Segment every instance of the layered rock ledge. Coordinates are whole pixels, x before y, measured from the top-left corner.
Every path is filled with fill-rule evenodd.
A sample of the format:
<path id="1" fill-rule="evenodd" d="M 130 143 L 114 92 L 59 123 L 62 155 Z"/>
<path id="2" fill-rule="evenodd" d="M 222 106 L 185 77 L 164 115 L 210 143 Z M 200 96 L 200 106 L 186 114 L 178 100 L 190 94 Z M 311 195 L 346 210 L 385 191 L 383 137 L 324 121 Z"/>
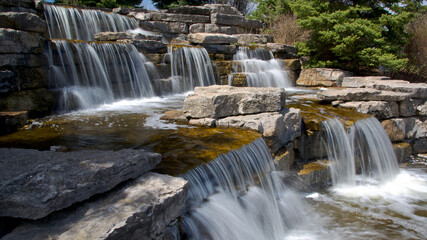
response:
<path id="1" fill-rule="evenodd" d="M 77 202 L 83 201 L 96 194 L 110 190 L 123 181 L 138 177 L 155 167 L 161 160 L 160 154 L 149 153 L 143 150 L 98 151 L 92 150 L 65 153 L 24 149 L 11 149 L 1 148 L 0 153 L 0 216 L 7 217 L 34 219 L 42 218 L 55 211 L 68 207 Z"/>

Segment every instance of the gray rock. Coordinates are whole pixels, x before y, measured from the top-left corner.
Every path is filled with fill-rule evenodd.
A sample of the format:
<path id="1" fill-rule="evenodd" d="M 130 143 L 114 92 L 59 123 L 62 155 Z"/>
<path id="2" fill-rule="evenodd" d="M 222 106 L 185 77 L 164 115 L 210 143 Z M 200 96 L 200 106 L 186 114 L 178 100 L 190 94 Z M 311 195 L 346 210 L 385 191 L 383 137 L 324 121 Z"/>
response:
<path id="1" fill-rule="evenodd" d="M 0 67 L 37 67 L 41 66 L 41 57 L 40 55 L 28 54 L 0 54 Z"/>
<path id="2" fill-rule="evenodd" d="M 297 49 L 293 46 L 280 43 L 270 43 L 270 42 L 266 44 L 266 47 L 270 49 L 273 53 L 291 53 L 296 54 L 298 53 Z"/>
<path id="3" fill-rule="evenodd" d="M 416 109 L 417 115 L 422 116 L 427 116 L 427 101 L 422 101 L 424 102 L 417 102 Z"/>
<path id="4" fill-rule="evenodd" d="M 423 121 L 420 119 L 413 117 L 407 118 L 397 118 L 388 120 L 381 122 L 384 128 L 392 141 L 397 142 L 405 140 L 403 139 L 407 139 L 422 138 L 427 137 L 427 120 Z"/>
<path id="5" fill-rule="evenodd" d="M 4 71 L 0 71 L 0 93 L 7 93 L 17 91 L 19 90 L 19 83 L 20 82 L 16 81 L 15 75 L 12 71 L 8 70 L 2 70 Z"/>
<path id="6" fill-rule="evenodd" d="M 198 24 L 192 24 L 189 29 L 190 34 L 191 33 L 218 33 L 231 35 L 236 34 L 242 34 L 246 32 L 247 31 L 243 28 L 236 26 L 225 26 L 214 24 L 206 24 L 200 23 Z"/>
<path id="7" fill-rule="evenodd" d="M 0 112 L 0 135 L 10 133 L 25 125 L 27 120 L 27 112 L 23 111 L 19 112 Z"/>
<path id="8" fill-rule="evenodd" d="M 177 34 L 183 33 L 184 34 L 188 34 L 188 26 L 186 23 L 176 22 L 169 22 L 149 21 L 140 21 L 140 22 L 139 26 L 143 29 L 151 31 L 164 33 Z"/>
<path id="9" fill-rule="evenodd" d="M 368 83 L 380 80 L 390 80 L 390 78 L 389 77 L 381 76 L 368 76 L 364 77 L 358 76 L 356 77 L 345 77 L 343 78 L 341 86 L 344 87 L 359 88 L 366 87 Z"/>
<path id="10" fill-rule="evenodd" d="M 35 14 L 26 12 L 2 12 L 0 15 L 0 28 L 12 28 L 17 30 L 21 30 L 25 31 L 42 33 L 43 34 L 47 32 L 47 25 L 45 21 L 43 21 L 40 17 Z"/>
<path id="11" fill-rule="evenodd" d="M 391 80 L 384 80 L 382 81 L 377 81 L 373 83 L 370 87 L 381 90 L 393 91 L 397 92 L 410 93 L 413 98 L 427 99 L 427 84 L 423 83 L 412 83 L 399 81 Z"/>
<path id="12" fill-rule="evenodd" d="M 389 91 L 380 91 L 375 89 L 369 88 L 346 88 L 342 89 L 329 89 L 325 91 L 319 92 L 317 95 L 318 99 L 324 101 L 333 101 L 337 100 L 346 101 L 393 101 L 395 102 L 408 100 L 411 96 L 411 93 L 405 93 Z"/>
<path id="13" fill-rule="evenodd" d="M 405 135 L 406 129 L 403 119 L 389 119 L 391 120 L 386 120 L 381 123 L 384 129 L 392 142 L 400 142 L 404 140 L 405 139 Z"/>
<path id="14" fill-rule="evenodd" d="M 153 35 L 149 35 L 138 33 L 117 32 L 102 32 L 94 35 L 95 40 L 100 41 L 114 41 L 126 39 L 139 40 L 145 40 L 162 41 L 162 35 L 160 34 Z"/>
<path id="15" fill-rule="evenodd" d="M 210 21 L 210 16 L 198 15 L 180 14 L 168 13 L 156 12 L 152 12 L 147 14 L 149 15 L 147 16 L 150 21 L 163 21 L 172 22 L 191 23 L 209 23 Z"/>
<path id="16" fill-rule="evenodd" d="M 61 152 L 40 151 L 27 149 L 9 149 L 1 148 L 0 153 L 0 161 L 2 172 L 0 179 L 0 216 L 6 216 L 20 218 L 37 219 L 42 218 L 53 212 L 70 206 L 74 203 L 85 200 L 96 194 L 106 192 L 122 182 L 139 176 L 155 167 L 161 160 L 160 154 L 149 153 L 142 150 L 101 151 L 91 150 L 65 153 Z"/>
<path id="17" fill-rule="evenodd" d="M 210 16 L 211 12 L 212 11 L 208 8 L 203 6 L 194 6 L 186 5 L 184 6 L 170 8 L 166 11 L 169 13 L 181 14 L 200 15 L 205 15 Z"/>
<path id="18" fill-rule="evenodd" d="M 234 45 L 229 45 L 211 44 L 200 44 L 209 52 L 207 53 L 222 54 L 232 54 L 236 53 L 236 46 Z"/>
<path id="19" fill-rule="evenodd" d="M 34 0 L 0 0 L 0 5 L 6 6 L 17 7 L 32 8 L 36 7 L 35 6 Z"/>
<path id="20" fill-rule="evenodd" d="M 184 179 L 152 173 L 148 173 L 111 192 L 99 199 L 89 201 L 64 213 L 54 214 L 46 219 L 38 222 L 28 223 L 21 225 L 8 235 L 3 238 L 7 240 L 16 239 L 30 239 L 34 240 L 43 239 L 145 239 L 174 239 L 170 237 L 177 234 L 176 220 L 180 215 L 184 206 L 187 190 L 187 183 Z"/>
<path id="21" fill-rule="evenodd" d="M 399 163 L 402 163 L 407 162 L 410 156 L 411 152 L 411 146 L 409 143 L 405 142 L 403 142 L 399 143 L 393 144 L 393 148 L 397 159 Z"/>
<path id="22" fill-rule="evenodd" d="M 293 147 L 293 143 L 288 143 L 282 148 L 274 155 L 274 161 L 276 169 L 276 170 L 281 171 L 289 171 L 294 163 L 295 159 L 295 155 Z"/>
<path id="23" fill-rule="evenodd" d="M 215 86 L 203 87 L 196 87 L 193 94 L 188 96 L 184 102 L 183 110 L 187 117 L 192 118 L 214 118 L 216 119 L 224 117 L 249 114 L 253 114 L 267 112 L 273 112 L 280 111 L 285 104 L 286 99 L 285 90 L 278 88 L 250 88 L 248 87 L 242 88 L 226 86 L 213 85 Z"/>
<path id="24" fill-rule="evenodd" d="M 234 7 L 228 4 L 206 4 L 202 7 L 209 9 L 210 11 L 210 13 L 217 13 L 235 15 L 242 15 L 237 8 Z"/>
<path id="25" fill-rule="evenodd" d="M 285 109 L 280 112 L 264 113 L 240 116 L 235 116 L 223 118 L 216 121 L 216 126 L 235 127 L 255 130 L 262 134 L 271 150 L 274 152 L 278 151 L 283 145 L 293 140 L 301 134 L 301 113 L 299 109 L 290 108 L 292 109 Z"/>
<path id="26" fill-rule="evenodd" d="M 5 96 L 0 97 L 0 109 L 3 109 L 3 111 L 27 111 L 30 118 L 45 116 L 51 113 L 53 108 L 54 104 L 58 102 L 57 96 L 53 92 L 48 90 L 44 88 L 36 89 L 14 92 L 9 94 Z"/>
<path id="27" fill-rule="evenodd" d="M 200 119 L 190 119 L 188 123 L 192 125 L 200 126 L 211 127 L 215 127 L 216 125 L 216 119 L 210 118 L 204 118 Z"/>
<path id="28" fill-rule="evenodd" d="M 400 116 L 404 117 L 408 117 L 417 115 L 417 108 L 422 102 L 422 100 L 414 99 L 410 99 L 406 100 L 399 102 L 399 112 Z"/>
<path id="29" fill-rule="evenodd" d="M 189 34 L 188 37 L 190 42 L 196 44 L 230 44 L 237 43 L 238 40 L 237 37 L 231 36 L 232 35 L 221 34 L 201 33 L 196 33 L 194 34 Z"/>
<path id="30" fill-rule="evenodd" d="M 119 40 L 119 42 L 129 44 L 131 44 L 135 46 L 139 52 L 148 53 L 166 53 L 167 51 L 167 45 L 160 41 L 148 40 L 139 40 L 125 39 L 123 40 Z"/>
<path id="31" fill-rule="evenodd" d="M 394 118 L 399 116 L 399 109 L 397 103 L 393 102 L 375 101 L 354 101 L 356 102 L 351 102 L 343 103 L 339 105 L 340 107 L 354 109 L 358 112 L 372 115 L 381 120 L 384 119 Z"/>
<path id="32" fill-rule="evenodd" d="M 412 150 L 412 154 L 425 153 L 427 153 L 427 138 L 420 138 L 415 140 L 412 145 L 413 149 Z"/>
<path id="33" fill-rule="evenodd" d="M 28 32 L 17 30 L 12 29 L 0 28 L 0 54 L 11 53 L 42 53 L 42 43 L 40 35 L 37 33 Z"/>
<path id="34" fill-rule="evenodd" d="M 324 68 L 312 68 L 310 69 L 302 69 L 301 73 L 296 83 L 300 86 L 319 86 L 328 87 L 341 86 L 342 80 L 346 77 L 354 75 L 350 72 L 338 69 Z"/>
<path id="35" fill-rule="evenodd" d="M 265 44 L 274 42 L 274 39 L 272 35 L 262 34 L 236 34 L 238 35 L 234 35 L 238 38 L 238 44 L 243 45 L 261 44 Z"/>
<path id="36" fill-rule="evenodd" d="M 251 20 L 247 19 L 243 16 L 226 14 L 213 13 L 212 15 L 211 13 L 211 23 L 221 25 L 233 26 L 237 26 L 248 29 L 257 29 L 262 28 L 262 22 L 257 20 Z"/>

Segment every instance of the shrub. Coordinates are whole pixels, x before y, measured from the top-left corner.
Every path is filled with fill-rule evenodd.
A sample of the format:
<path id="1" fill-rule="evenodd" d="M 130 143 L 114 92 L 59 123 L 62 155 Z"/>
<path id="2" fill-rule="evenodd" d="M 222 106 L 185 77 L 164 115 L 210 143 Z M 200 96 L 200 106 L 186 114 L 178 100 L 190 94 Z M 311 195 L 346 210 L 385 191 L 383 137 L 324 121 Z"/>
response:
<path id="1" fill-rule="evenodd" d="M 294 45 L 297 42 L 303 42 L 307 41 L 310 37 L 310 31 L 306 30 L 302 30 L 300 26 L 296 23 L 297 18 L 291 13 L 286 13 L 286 14 L 279 16 L 276 20 L 272 22 L 271 27 L 265 30 L 265 33 L 272 34 L 276 42 L 282 43 L 290 45 Z"/>

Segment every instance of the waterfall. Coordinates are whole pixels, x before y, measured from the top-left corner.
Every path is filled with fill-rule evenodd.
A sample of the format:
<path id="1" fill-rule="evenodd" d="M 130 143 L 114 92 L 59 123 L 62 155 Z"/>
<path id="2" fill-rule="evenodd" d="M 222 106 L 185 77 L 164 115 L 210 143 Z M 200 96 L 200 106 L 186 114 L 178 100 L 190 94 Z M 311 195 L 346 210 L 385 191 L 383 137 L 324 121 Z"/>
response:
<path id="1" fill-rule="evenodd" d="M 214 73 L 211 60 L 205 48 L 199 47 L 173 46 L 168 46 L 168 53 L 171 59 L 172 91 L 174 93 L 179 93 L 191 91 L 197 86 L 205 86 L 214 85 L 215 83 Z"/>
<path id="2" fill-rule="evenodd" d="M 239 149 L 219 156 L 214 160 L 189 171 L 183 176 L 189 183 L 189 191 L 186 202 L 187 207 L 183 219 L 183 227 L 189 239 L 279 239 L 284 239 L 289 230 L 305 222 L 304 213 L 309 208 L 298 196 L 283 185 L 282 181 L 274 172 L 274 164 L 268 148 L 263 139 L 259 139 Z"/>
<path id="3" fill-rule="evenodd" d="M 113 13 L 106 12 L 98 10 L 92 10 L 58 6 L 46 4 L 44 6 L 45 15 L 51 39 L 75 39 L 87 41 L 93 41 L 96 33 L 109 31 L 112 32 L 124 32 L 128 30 L 137 28 L 138 24 L 136 19 Z"/>
<path id="4" fill-rule="evenodd" d="M 156 95 L 150 77 L 148 68 L 152 70 L 145 57 L 132 45 L 124 44 L 73 42 L 58 40 L 54 40 L 49 45 L 47 51 L 49 62 L 49 87 L 61 90 L 60 102 L 58 107 L 60 111 L 67 111 L 92 107 L 104 103 L 111 102 L 118 99 L 129 98 L 151 97 Z"/>
<path id="5" fill-rule="evenodd" d="M 259 47 L 252 49 L 248 47 L 240 47 L 239 49 L 233 57 L 233 73 L 244 73 L 246 76 L 247 85 L 250 87 L 272 87 L 291 88 L 292 84 L 287 72 L 284 67 L 283 63 L 275 59 L 271 51 L 265 48 L 261 48 Z"/>
<path id="6" fill-rule="evenodd" d="M 356 185 L 357 181 L 356 171 L 360 167 L 362 172 L 360 180 L 364 182 L 384 182 L 394 178 L 399 172 L 397 161 L 392 145 L 385 131 L 382 126 L 376 118 L 372 117 L 371 118 L 359 120 L 351 127 L 349 133 L 346 132 L 343 126 L 337 118 L 321 122 L 325 130 L 326 140 L 326 146 L 329 159 L 331 163 L 331 172 L 332 180 L 334 185 Z"/>

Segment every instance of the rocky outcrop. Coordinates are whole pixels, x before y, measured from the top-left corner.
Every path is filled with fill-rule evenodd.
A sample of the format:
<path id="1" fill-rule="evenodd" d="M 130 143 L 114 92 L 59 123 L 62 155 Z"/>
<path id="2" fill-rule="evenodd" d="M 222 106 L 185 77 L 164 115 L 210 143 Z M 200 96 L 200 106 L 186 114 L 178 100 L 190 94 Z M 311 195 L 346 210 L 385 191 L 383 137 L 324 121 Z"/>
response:
<path id="1" fill-rule="evenodd" d="M 160 161 L 160 155 L 146 152 L 142 150 L 100 151 L 91 150 L 65 153 L 61 152 L 40 151 L 27 149 L 4 149 L 0 150 L 0 162 L 2 171 L 0 179 L 0 216 L 6 216 L 20 218 L 37 219 L 42 218 L 55 211 L 68 207 L 74 203 L 85 200 L 96 194 L 106 192 L 125 180 L 138 177 L 156 166 Z"/>
<path id="2" fill-rule="evenodd" d="M 187 190 L 187 184 L 184 179 L 152 173 L 148 173 L 112 191 L 102 198 L 88 201 L 80 206 L 70 209 L 63 213 L 54 214 L 41 221 L 25 223 L 18 227 L 14 231 L 3 238 L 7 240 L 18 239 L 118 239 L 178 239 L 179 235 L 177 224 L 177 219 L 180 215 L 184 206 Z"/>
<path id="3" fill-rule="evenodd" d="M 216 119 L 231 116 L 253 114 L 267 112 L 276 112 L 281 110 L 285 103 L 285 90 L 278 88 L 237 88 L 229 86 L 216 86 L 204 87 L 196 87 L 193 94 L 187 97 L 184 102 L 183 110 L 188 118 L 214 118 Z"/>
<path id="4" fill-rule="evenodd" d="M 0 112 L 0 135 L 10 133 L 25 125 L 27 120 L 27 113 L 26 111 L 23 111 L 19 112 Z"/>
<path id="5" fill-rule="evenodd" d="M 315 87 L 313 86 L 330 87 L 341 86 L 342 81 L 346 77 L 354 75 L 350 72 L 338 69 L 324 68 L 311 68 L 309 69 L 303 69 L 296 83 L 298 87 L 299 86 Z"/>
<path id="6" fill-rule="evenodd" d="M 238 39 L 237 37 L 229 35 L 223 34 L 200 33 L 199 33 L 194 33 L 196 34 L 189 34 L 188 37 L 189 41 L 194 44 L 225 44 L 229 45 L 230 44 L 237 43 Z"/>

